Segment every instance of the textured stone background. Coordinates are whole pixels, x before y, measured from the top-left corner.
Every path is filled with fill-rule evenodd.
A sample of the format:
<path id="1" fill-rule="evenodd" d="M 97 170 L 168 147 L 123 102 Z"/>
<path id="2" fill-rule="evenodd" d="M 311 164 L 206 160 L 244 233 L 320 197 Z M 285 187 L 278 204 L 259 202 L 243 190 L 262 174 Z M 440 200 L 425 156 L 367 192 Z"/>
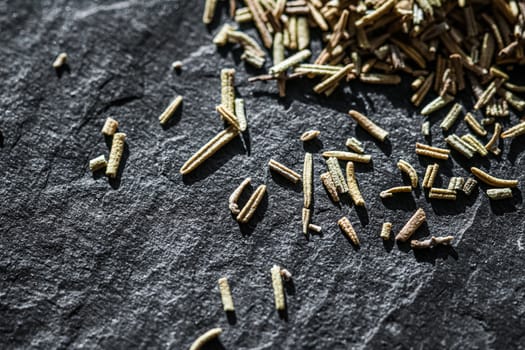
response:
<path id="1" fill-rule="evenodd" d="M 256 72 L 239 61 L 239 49 L 218 50 L 210 43 L 219 21 L 207 29 L 201 23 L 201 1 L 63 1 L 0 0 L 0 79 L 0 126 L 3 136 L 0 152 L 0 348 L 187 348 L 198 335 L 212 327 L 224 327 L 221 342 L 208 347 L 221 349 L 480 348 L 508 349 L 522 347 L 525 342 L 524 216 L 520 189 L 511 201 L 491 204 L 482 191 L 453 203 L 430 203 L 422 193 L 382 203 L 378 195 L 382 189 L 403 183 L 395 164 L 400 157 L 416 165 L 421 177 L 427 160 L 415 157 L 413 144 L 422 140 L 419 131 L 422 118 L 410 105 L 408 81 L 401 87 L 372 87 L 353 84 L 328 99 L 313 95 L 310 82 L 298 81 L 289 85 L 289 96 L 279 101 L 274 84 L 247 83 L 247 78 Z M 325 168 L 319 151 L 344 148 L 344 140 L 351 135 L 361 139 L 374 160 L 372 166 L 359 166 L 357 177 L 368 205 L 365 212 L 331 203 L 317 177 Z M 227 146 L 190 176 L 182 178 L 178 169 L 189 156 L 224 127 L 213 109 L 220 99 L 219 69 L 236 67 L 238 95 L 245 97 L 250 131 Z M 301 190 L 268 172 L 266 164 L 270 156 L 301 172 L 304 149 L 297 136 L 310 127 L 322 130 L 320 143 L 307 146 L 315 153 L 315 196 L 313 221 L 323 226 L 323 233 L 306 240 L 300 230 Z M 427 211 L 428 223 L 417 236 L 454 234 L 454 248 L 414 253 L 406 245 L 384 244 L 378 237 L 382 221 L 393 220 L 395 233 L 420 205 Z M 446 184 L 451 176 L 466 176 L 469 164 L 479 164 L 497 175 L 524 180 L 524 138 L 504 143 L 502 159 L 466 161 L 457 154 L 441 168 L 439 182 Z M 108 116 L 118 119 L 129 139 L 122 174 L 114 183 L 101 176 L 92 176 L 87 167 L 89 159 L 109 150 L 99 130 Z M 248 175 L 255 185 L 268 184 L 268 198 L 252 225 L 240 228 L 227 210 L 227 196 Z M 274 309 L 269 269 L 276 262 L 292 271 L 295 282 L 287 288 L 288 315 L 281 319 Z M 391 132 L 391 145 L 378 145 L 345 114 L 352 107 L 366 113 Z M 236 320 L 228 320 L 221 308 L 216 279 L 228 275 L 236 306 Z M 185 95 L 183 110 L 165 130 L 156 119 L 175 94 Z M 355 251 L 335 223 L 343 215 L 349 216 L 362 240 L 362 249 Z M 61 50 L 70 54 L 69 70 L 57 77 L 50 64 Z M 443 113 L 432 118 L 432 145 L 444 146 L 438 124 Z M 185 65 L 179 76 L 170 70 L 170 63 L 179 58 Z M 467 132 L 464 124 L 458 124 L 459 133 Z M 221 7 L 223 22 L 227 8 Z"/>

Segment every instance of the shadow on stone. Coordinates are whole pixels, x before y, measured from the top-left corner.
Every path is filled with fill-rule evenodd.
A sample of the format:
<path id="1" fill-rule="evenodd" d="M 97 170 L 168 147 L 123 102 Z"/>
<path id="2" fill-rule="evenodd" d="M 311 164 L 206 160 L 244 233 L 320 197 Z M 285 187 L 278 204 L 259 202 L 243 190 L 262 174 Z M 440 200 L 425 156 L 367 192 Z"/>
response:
<path id="1" fill-rule="evenodd" d="M 286 294 L 291 295 L 295 295 L 296 293 L 296 291 L 294 283 L 292 279 L 287 280 L 289 281 L 284 281 L 284 286 L 286 293 Z"/>
<path id="2" fill-rule="evenodd" d="M 296 184 L 281 175 L 275 172 L 276 171 L 269 170 L 269 172 L 274 182 L 280 186 L 285 188 L 289 188 L 293 190 L 293 191 L 297 193 L 301 193 L 302 191 L 302 184 L 299 180 Z"/>
<path id="3" fill-rule="evenodd" d="M 384 246 L 385 251 L 390 252 L 392 251 L 395 241 L 393 238 L 393 232 L 388 240 L 382 240 L 383 248 Z"/>
<path id="4" fill-rule="evenodd" d="M 369 219 L 368 212 L 366 206 L 355 206 L 355 209 L 360 221 L 362 226 L 367 226 L 369 223 Z"/>
<path id="5" fill-rule="evenodd" d="M 508 158 L 510 162 L 514 165 L 518 157 L 525 149 L 525 135 L 523 135 L 513 138 L 509 148 L 508 154 Z"/>
<path id="6" fill-rule="evenodd" d="M 228 323 L 231 325 L 235 325 L 237 323 L 237 319 L 235 311 L 226 311 L 226 315 Z"/>
<path id="7" fill-rule="evenodd" d="M 226 350 L 226 349 L 220 341 L 219 338 L 214 338 L 203 345 L 200 349 L 203 350 Z"/>
<path id="8" fill-rule="evenodd" d="M 381 198 L 382 202 L 384 206 L 391 210 L 397 210 L 412 211 L 416 209 L 416 204 L 414 199 L 411 193 L 400 192 L 402 193 L 395 193 L 392 197 L 388 198 Z"/>
<path id="9" fill-rule="evenodd" d="M 71 69 L 70 65 L 66 62 L 60 67 L 55 69 L 55 73 L 57 77 L 58 78 L 60 79 L 65 73 L 69 74 L 71 73 Z"/>
<path id="10" fill-rule="evenodd" d="M 310 141 L 303 142 L 303 148 L 305 152 L 314 153 L 318 153 L 324 146 L 322 141 L 317 138 L 314 139 Z"/>
<path id="11" fill-rule="evenodd" d="M 459 260 L 459 255 L 451 245 L 440 245 L 427 249 L 415 249 L 413 250 L 416 261 L 421 262 L 426 262 L 435 265 L 437 259 L 446 260 L 450 256 L 455 260 Z"/>

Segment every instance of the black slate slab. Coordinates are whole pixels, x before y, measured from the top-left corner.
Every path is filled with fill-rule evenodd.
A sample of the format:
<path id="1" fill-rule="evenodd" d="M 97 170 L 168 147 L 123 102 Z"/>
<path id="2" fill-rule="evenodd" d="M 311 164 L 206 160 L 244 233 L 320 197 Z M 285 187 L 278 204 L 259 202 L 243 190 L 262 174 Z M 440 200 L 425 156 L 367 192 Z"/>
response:
<path id="1" fill-rule="evenodd" d="M 480 165 L 501 177 L 520 179 L 513 201 L 491 203 L 481 190 L 455 203 L 428 202 L 423 193 L 382 202 L 378 192 L 403 182 L 395 164 L 400 157 L 415 165 L 422 179 L 427 160 L 414 155 L 414 142 L 424 141 L 420 133 L 421 117 L 409 102 L 409 80 L 397 87 L 375 87 L 352 84 L 327 99 L 313 95 L 311 81 L 291 82 L 286 99 L 279 99 L 274 84 L 248 83 L 247 77 L 259 73 L 239 61 L 240 51 L 230 48 L 218 50 L 210 41 L 219 21 L 207 29 L 201 24 L 202 2 L 184 1 L 16 1 L 0 1 L 0 106 L 2 141 L 0 151 L 0 348 L 100 348 L 187 348 L 198 335 L 215 326 L 225 329 L 220 341 L 209 348 L 240 349 L 413 349 L 520 348 L 525 341 L 524 217 L 521 191 L 524 180 L 524 136 L 504 143 L 502 158 L 468 162 L 456 154 L 442 165 L 438 183 L 446 184 L 451 176 L 467 176 L 470 164 Z M 224 127 L 213 109 L 220 102 L 219 71 L 221 67 L 236 67 L 238 95 L 245 98 L 250 131 L 224 148 L 190 176 L 181 177 L 178 170 L 187 158 Z M 357 177 L 367 205 L 361 212 L 347 205 L 334 206 L 317 178 L 326 169 L 320 152 L 330 149 L 343 149 L 347 136 L 361 139 L 374 164 L 357 167 Z M 305 239 L 301 231 L 302 190 L 269 173 L 266 164 L 271 156 L 300 172 L 305 148 L 314 152 L 315 189 L 313 222 L 323 227 L 323 234 Z M 383 221 L 392 220 L 396 233 L 419 206 L 427 211 L 428 223 L 416 236 L 453 234 L 456 238 L 452 248 L 439 248 L 429 252 L 413 252 L 408 246 L 382 242 L 378 235 Z M 128 137 L 122 172 L 116 182 L 88 172 L 88 160 L 108 151 L 108 143 L 99 132 L 108 116 L 118 119 Z M 227 209 L 227 197 L 246 176 L 252 176 L 254 186 L 268 184 L 268 196 L 252 225 L 240 228 Z M 269 269 L 277 263 L 293 272 L 293 284 L 287 286 L 287 314 L 281 318 L 274 309 Z M 365 113 L 391 132 L 389 145 L 377 144 L 345 114 L 351 107 Z M 228 275 L 237 311 L 229 320 L 222 310 L 216 280 Z M 164 129 L 158 124 L 158 116 L 176 93 L 185 96 L 182 112 Z M 355 251 L 337 227 L 336 220 L 347 214 L 361 238 L 362 248 Z M 50 66 L 56 54 L 63 51 L 69 54 L 69 67 L 59 77 Z M 320 142 L 304 147 L 297 137 L 310 127 L 321 130 Z M 438 114 L 432 117 L 432 145 L 444 146 Z M 172 61 L 182 59 L 184 66 L 179 75 L 169 69 Z M 457 124 L 458 133 L 467 132 L 464 124 Z M 464 96 L 465 104 L 472 106 L 471 96 Z M 518 121 L 515 116 L 504 125 Z"/>

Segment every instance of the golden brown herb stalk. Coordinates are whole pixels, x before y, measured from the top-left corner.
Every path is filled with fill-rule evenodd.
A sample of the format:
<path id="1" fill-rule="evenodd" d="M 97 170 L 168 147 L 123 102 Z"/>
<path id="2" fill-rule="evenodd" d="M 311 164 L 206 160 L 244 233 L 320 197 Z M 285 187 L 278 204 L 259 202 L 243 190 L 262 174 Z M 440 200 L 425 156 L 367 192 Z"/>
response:
<path id="1" fill-rule="evenodd" d="M 422 188 L 428 189 L 432 188 L 434 182 L 436 178 L 439 171 L 439 164 L 435 163 L 432 165 L 428 165 L 425 173 L 422 186 L 424 187 Z"/>
<path id="2" fill-rule="evenodd" d="M 283 285 L 282 278 L 280 273 L 281 269 L 278 265 L 274 265 L 271 269 L 272 286 L 273 286 L 275 306 L 276 310 L 281 311 L 285 310 L 286 307 L 285 302 L 285 298 Z"/>
<path id="3" fill-rule="evenodd" d="M 442 160 L 447 160 L 449 156 L 450 152 L 449 150 L 439 148 L 426 145 L 420 143 L 416 143 L 416 154 Z"/>
<path id="4" fill-rule="evenodd" d="M 383 223 L 381 231 L 380 236 L 383 240 L 389 240 L 390 238 L 391 231 L 392 227 L 392 223 L 390 222 L 386 222 L 384 223 Z"/>
<path id="5" fill-rule="evenodd" d="M 505 139 L 506 138 L 511 138 L 519 136 L 525 134 L 525 121 L 524 121 L 512 127 L 501 133 L 501 138 Z"/>
<path id="6" fill-rule="evenodd" d="M 454 236 L 450 236 L 438 237 L 433 236 L 429 239 L 425 240 L 415 240 L 411 241 L 411 247 L 414 249 L 426 249 L 434 247 L 437 245 L 449 245 L 452 241 Z"/>
<path id="7" fill-rule="evenodd" d="M 200 149 L 192 156 L 186 162 L 180 169 L 180 173 L 184 175 L 189 173 L 196 169 L 200 165 L 225 145 L 235 138 L 239 133 L 239 132 L 235 127 L 231 126 L 218 134 Z"/>
<path id="8" fill-rule="evenodd" d="M 220 74 L 221 84 L 221 104 L 224 108 L 224 109 L 228 111 L 233 115 L 235 114 L 235 86 L 234 88 L 235 80 L 235 69 L 222 69 Z"/>
<path id="9" fill-rule="evenodd" d="M 483 182 L 491 186 L 496 187 L 517 187 L 518 183 L 518 180 L 509 180 L 497 178 L 493 176 L 492 176 L 487 173 L 476 167 L 471 167 L 470 169 L 473 175 L 474 175 Z"/>
<path id="10" fill-rule="evenodd" d="M 304 142 L 310 141 L 318 137 L 320 133 L 320 131 L 316 130 L 308 130 L 301 135 L 300 140 Z"/>
<path id="11" fill-rule="evenodd" d="M 265 195 L 266 189 L 266 185 L 260 185 L 256 190 L 251 196 L 245 205 L 237 216 L 237 221 L 244 224 L 248 222 L 252 218 Z"/>
<path id="12" fill-rule="evenodd" d="M 338 203 L 340 200 L 338 194 L 337 189 L 332 179 L 331 173 L 327 172 L 322 174 L 321 174 L 320 178 L 322 182 L 333 202 Z"/>
<path id="13" fill-rule="evenodd" d="M 242 193 L 246 187 L 250 185 L 251 179 L 252 178 L 248 177 L 238 186 L 230 196 L 228 201 L 229 203 L 229 208 L 232 214 L 236 215 L 239 214 L 240 210 L 238 206 L 238 201 Z"/>
<path id="14" fill-rule="evenodd" d="M 372 136 L 377 139 L 383 142 L 388 136 L 388 132 L 378 126 L 374 123 L 368 118 L 362 114 L 354 110 L 350 110 L 348 113 L 358 124 Z"/>
<path id="15" fill-rule="evenodd" d="M 179 107 L 183 101 L 183 97 L 181 96 L 177 96 L 169 105 L 166 109 L 159 117 L 159 121 L 161 125 L 165 125 L 170 119 Z"/>
<path id="16" fill-rule="evenodd" d="M 349 191 L 347 184 L 338 161 L 336 157 L 331 157 L 326 160 L 327 166 L 331 176 L 333 182 L 336 188 L 339 193 L 348 193 Z"/>
<path id="17" fill-rule="evenodd" d="M 429 193 L 429 197 L 430 199 L 451 200 L 456 200 L 456 192 L 457 191 L 453 190 L 438 188 L 431 188 Z"/>
<path id="18" fill-rule="evenodd" d="M 119 123 L 115 119 L 108 117 L 105 122 L 101 132 L 102 132 L 102 134 L 109 136 L 111 136 L 115 134 L 118 128 Z"/>
<path id="19" fill-rule="evenodd" d="M 465 123 L 477 134 L 480 136 L 486 136 L 487 132 L 483 127 L 474 117 L 471 113 L 467 113 L 464 118 Z"/>
<path id="20" fill-rule="evenodd" d="M 113 137 L 111 149 L 109 158 L 106 170 L 106 174 L 108 177 L 115 178 L 117 175 L 124 149 L 125 145 L 126 134 L 121 132 L 113 134 Z"/>
<path id="21" fill-rule="evenodd" d="M 340 160 L 351 161 L 357 162 L 360 163 L 370 163 L 371 159 L 371 155 L 365 155 L 352 152 L 340 151 L 326 151 L 321 154 L 325 157 L 329 158 L 330 157 L 334 157 Z"/>
<path id="22" fill-rule="evenodd" d="M 398 193 L 409 193 L 412 191 L 412 187 L 410 186 L 396 186 L 398 187 L 393 187 L 384 191 L 381 192 L 380 195 L 381 198 L 385 199 L 393 197 L 393 194 Z"/>
<path id="23" fill-rule="evenodd" d="M 220 106 L 216 106 L 216 110 L 223 118 L 225 120 L 232 126 L 236 129 L 238 130 L 242 129 L 240 127 L 239 121 L 238 121 L 236 116 L 228 110 L 222 105 L 218 105 Z"/>
<path id="24" fill-rule="evenodd" d="M 423 209 L 419 208 L 408 221 L 396 236 L 396 240 L 403 242 L 407 241 L 415 232 L 426 220 L 426 215 Z"/>
<path id="25" fill-rule="evenodd" d="M 268 162 L 269 168 L 273 171 L 274 171 L 289 180 L 295 184 L 296 183 L 301 179 L 301 175 L 292 170 L 284 165 L 272 159 L 270 159 L 269 164 Z"/>
<path id="26" fill-rule="evenodd" d="M 233 312 L 234 310 L 234 306 L 232 297 L 230 289 L 227 278 L 225 277 L 221 277 L 223 278 L 219 278 L 218 282 L 219 288 L 220 293 L 224 311 L 229 312 Z"/>
<path id="27" fill-rule="evenodd" d="M 459 116 L 463 108 L 459 103 L 455 103 L 450 110 L 440 125 L 440 126 L 443 130 L 447 131 L 452 127 Z"/>
<path id="28" fill-rule="evenodd" d="M 203 16 L 203 20 L 202 18 L 204 24 L 210 24 L 213 20 L 213 19 L 215 12 L 217 1 L 218 0 L 206 0 L 205 5 Z"/>
<path id="29" fill-rule="evenodd" d="M 304 235 L 307 235 L 308 233 L 308 229 L 311 219 L 311 210 L 306 208 L 303 208 L 302 211 L 302 231 Z"/>
<path id="30" fill-rule="evenodd" d="M 59 69 L 63 67 L 66 64 L 67 60 L 68 57 L 66 53 L 60 53 L 56 58 L 52 65 L 54 69 L 58 70 Z"/>
<path id="31" fill-rule="evenodd" d="M 413 188 L 417 188 L 418 186 L 418 176 L 416 170 L 407 162 L 403 160 L 399 160 L 397 164 L 397 166 L 400 170 L 400 171 L 404 173 L 410 178 L 411 186 Z"/>
<path id="32" fill-rule="evenodd" d="M 264 45 L 267 49 L 272 47 L 272 37 L 265 23 L 262 18 L 263 14 L 263 11 L 258 1 L 254 0 L 244 0 L 245 4 L 247 5 L 251 12 L 253 17 L 254 23 L 260 35 Z"/>
<path id="33" fill-rule="evenodd" d="M 312 199 L 313 190 L 313 179 L 312 181 L 313 173 L 313 157 L 310 152 L 305 153 L 303 171 L 303 184 L 304 204 L 304 208 L 310 208 L 311 203 Z"/>
<path id="34" fill-rule="evenodd" d="M 347 183 L 349 190 L 350 197 L 351 197 L 353 201 L 356 206 L 364 206 L 365 204 L 364 198 L 363 198 L 359 189 L 355 175 L 355 171 L 353 162 L 349 161 L 346 166 L 347 179 Z"/>
<path id="35" fill-rule="evenodd" d="M 360 246 L 360 242 L 358 237 L 348 218 L 347 217 L 343 217 L 337 221 L 338 224 L 341 229 L 347 236 L 355 246 Z"/>
<path id="36" fill-rule="evenodd" d="M 106 160 L 104 155 L 101 155 L 89 161 L 89 167 L 92 172 L 95 172 L 104 168 L 106 168 L 107 164 Z"/>
<path id="37" fill-rule="evenodd" d="M 487 192 L 487 196 L 492 200 L 501 200 L 511 198 L 513 196 L 511 188 L 506 187 L 508 188 L 500 188 L 488 189 Z"/>
<path id="38" fill-rule="evenodd" d="M 315 86 L 314 89 L 315 92 L 320 94 L 326 92 L 326 91 L 339 83 L 339 81 L 343 79 L 353 67 L 353 64 L 351 63 L 342 68 L 336 73 L 330 76 L 326 79 L 320 83 Z"/>

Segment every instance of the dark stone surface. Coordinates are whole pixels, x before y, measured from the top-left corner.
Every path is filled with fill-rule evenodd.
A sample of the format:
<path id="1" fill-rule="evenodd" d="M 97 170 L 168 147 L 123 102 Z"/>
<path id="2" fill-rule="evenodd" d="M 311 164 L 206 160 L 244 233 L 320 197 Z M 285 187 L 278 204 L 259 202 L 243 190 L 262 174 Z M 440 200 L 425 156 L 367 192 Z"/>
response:
<path id="1" fill-rule="evenodd" d="M 451 176 L 466 176 L 469 163 L 481 165 L 494 174 L 522 181 L 512 201 L 491 204 L 482 190 L 455 203 L 430 203 L 423 194 L 382 202 L 378 195 L 382 189 L 403 183 L 395 164 L 400 157 L 413 163 L 422 177 L 426 160 L 415 157 L 414 142 L 422 140 L 419 130 L 422 117 L 410 106 L 408 80 L 400 87 L 373 87 L 354 84 L 326 99 L 313 95 L 310 82 L 299 81 L 289 84 L 289 97 L 279 101 L 274 84 L 247 83 L 247 78 L 256 72 L 239 61 L 239 50 L 217 50 L 210 41 L 219 23 L 207 29 L 201 24 L 202 4 L 191 1 L 52 1 L 15 0 L 0 2 L 0 81 L 0 127 L 4 138 L 0 150 L 0 348 L 160 348 L 183 349 L 208 328 L 222 326 L 225 331 L 213 348 L 238 349 L 309 349 L 380 348 L 507 349 L 523 347 L 525 333 L 524 220 L 521 189 L 524 181 L 524 137 L 504 142 L 502 158 L 468 163 L 458 155 L 442 166 L 439 181 L 446 184 Z M 187 178 L 179 175 L 179 168 L 192 153 L 224 127 L 213 109 L 220 99 L 219 68 L 236 66 L 238 95 L 245 97 L 250 129 L 243 142 L 239 137 Z M 344 140 L 351 135 L 363 140 L 374 165 L 357 167 L 357 176 L 367 204 L 365 213 L 343 204 L 339 209 L 330 202 L 317 177 L 325 168 L 319 151 L 344 148 Z M 311 146 L 315 151 L 315 195 L 313 221 L 323 226 L 323 233 L 306 240 L 300 231 L 301 190 L 268 173 L 266 163 L 272 157 L 301 172 L 304 149 L 297 136 L 309 128 L 321 129 L 321 143 Z M 406 245 L 384 244 L 378 236 L 383 220 L 393 220 L 395 233 L 420 205 L 427 211 L 428 223 L 417 236 L 452 234 L 456 237 L 453 248 L 414 253 Z M 111 183 L 103 176 L 92 176 L 87 167 L 89 159 L 109 150 L 100 129 L 106 116 L 117 118 L 129 139 L 121 178 Z M 248 175 L 255 185 L 268 184 L 268 196 L 255 222 L 241 230 L 227 209 L 227 196 Z M 287 289 L 287 315 L 283 320 L 274 310 L 269 270 L 275 262 L 291 270 L 295 281 Z M 391 146 L 380 146 L 350 121 L 346 113 L 352 107 L 366 113 L 391 132 Z M 235 323 L 222 312 L 216 279 L 228 275 L 236 307 Z M 168 128 L 162 129 L 157 118 L 175 93 L 185 95 L 183 111 Z M 355 251 L 338 229 L 336 220 L 347 214 L 361 238 L 362 249 Z M 59 77 L 50 66 L 56 54 L 63 51 L 69 53 L 69 68 Z M 438 115 L 432 118 L 432 145 L 444 146 Z M 170 62 L 179 59 L 185 63 L 180 75 L 170 71 Z M 459 134 L 466 131 L 464 124 L 458 124 Z M 505 125 L 518 121 L 514 116 Z"/>

